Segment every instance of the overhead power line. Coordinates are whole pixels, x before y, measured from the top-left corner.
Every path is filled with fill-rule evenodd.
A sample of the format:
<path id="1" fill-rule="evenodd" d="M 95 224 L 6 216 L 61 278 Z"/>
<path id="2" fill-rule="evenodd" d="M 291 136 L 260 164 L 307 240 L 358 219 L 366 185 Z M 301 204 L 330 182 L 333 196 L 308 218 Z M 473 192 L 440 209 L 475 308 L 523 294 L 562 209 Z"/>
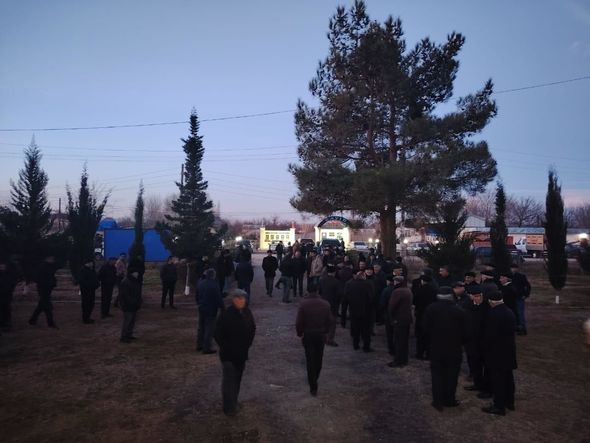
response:
<path id="1" fill-rule="evenodd" d="M 551 82 L 544 83 L 521 87 L 496 91 L 495 90 L 494 94 L 500 94 L 520 91 L 539 88 L 557 85 L 574 82 L 586 80 L 590 80 L 590 75 L 586 76 Z"/>

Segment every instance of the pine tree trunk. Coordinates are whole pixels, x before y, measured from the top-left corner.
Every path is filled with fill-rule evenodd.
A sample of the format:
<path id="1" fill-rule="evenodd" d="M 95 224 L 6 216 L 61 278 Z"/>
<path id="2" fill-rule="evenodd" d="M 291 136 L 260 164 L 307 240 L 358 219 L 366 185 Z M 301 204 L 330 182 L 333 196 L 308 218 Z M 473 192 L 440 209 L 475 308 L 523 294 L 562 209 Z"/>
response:
<path id="1" fill-rule="evenodd" d="M 381 241 L 381 246 L 384 257 L 396 257 L 396 244 L 397 240 L 396 235 L 396 227 L 395 210 L 388 209 L 381 212 L 380 215 Z"/>

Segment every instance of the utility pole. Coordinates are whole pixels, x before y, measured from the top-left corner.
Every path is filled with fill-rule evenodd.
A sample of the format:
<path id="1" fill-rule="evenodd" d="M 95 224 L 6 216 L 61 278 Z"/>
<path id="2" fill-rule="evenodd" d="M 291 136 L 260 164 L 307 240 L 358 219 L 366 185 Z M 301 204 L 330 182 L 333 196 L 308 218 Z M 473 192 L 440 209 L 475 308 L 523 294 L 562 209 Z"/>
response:
<path id="1" fill-rule="evenodd" d="M 181 188 L 184 184 L 184 162 L 181 166 L 181 175 L 180 180 Z"/>
<path id="2" fill-rule="evenodd" d="M 58 200 L 58 232 L 60 232 L 60 234 L 62 230 L 62 226 L 61 207 L 61 196 Z"/>

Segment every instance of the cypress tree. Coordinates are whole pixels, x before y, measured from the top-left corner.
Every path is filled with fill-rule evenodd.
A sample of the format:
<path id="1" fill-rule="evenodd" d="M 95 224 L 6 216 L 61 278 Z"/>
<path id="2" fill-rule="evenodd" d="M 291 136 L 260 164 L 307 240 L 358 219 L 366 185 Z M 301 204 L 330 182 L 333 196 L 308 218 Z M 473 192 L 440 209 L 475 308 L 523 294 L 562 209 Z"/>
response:
<path id="1" fill-rule="evenodd" d="M 546 209 L 544 226 L 547 245 L 547 249 L 546 268 L 550 282 L 554 289 L 560 291 L 565 285 L 567 277 L 568 265 L 565 249 L 567 230 L 567 224 L 564 217 L 564 205 L 561 193 L 561 187 L 558 183 L 558 178 L 554 170 L 550 170 L 548 177 L 548 186 L 546 198 Z M 559 304 L 559 295 L 556 295 L 555 303 Z"/>
<path id="2" fill-rule="evenodd" d="M 142 262 L 145 261 L 145 247 L 143 241 L 144 235 L 143 228 L 144 206 L 144 198 L 143 200 L 144 188 L 142 181 L 140 185 L 134 213 L 134 240 L 129 250 L 130 264 L 132 260 L 137 260 L 140 256 Z"/>
<path id="3" fill-rule="evenodd" d="M 171 202 L 172 214 L 165 215 L 166 222 L 156 224 L 156 227 L 165 246 L 176 256 L 191 259 L 203 256 L 210 256 L 220 244 L 223 229 L 219 230 L 214 229 L 215 218 L 212 211 L 213 205 L 212 201 L 208 199 L 206 191 L 209 184 L 203 178 L 201 167 L 204 151 L 202 138 L 199 134 L 199 124 L 196 111 L 193 109 L 190 116 L 190 133 L 186 139 L 182 139 L 185 158 L 182 183 L 176 183 L 179 190 L 179 197 Z"/>
<path id="4" fill-rule="evenodd" d="M 495 217 L 491 223 L 490 228 L 490 236 L 492 260 L 499 272 L 509 272 L 511 259 L 507 246 L 507 242 L 508 232 L 505 219 L 506 205 L 506 196 L 502 183 L 497 184 L 495 207 L 496 205 L 496 212 Z"/>

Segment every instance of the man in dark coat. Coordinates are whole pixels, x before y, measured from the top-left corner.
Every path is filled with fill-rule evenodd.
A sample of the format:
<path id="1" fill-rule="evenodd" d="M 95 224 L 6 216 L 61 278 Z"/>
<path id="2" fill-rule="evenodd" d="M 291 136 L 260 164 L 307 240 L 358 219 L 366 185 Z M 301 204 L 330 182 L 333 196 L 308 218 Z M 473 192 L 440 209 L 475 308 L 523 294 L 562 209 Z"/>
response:
<path id="1" fill-rule="evenodd" d="M 456 281 L 458 282 L 453 283 L 452 288 L 453 290 L 454 300 L 457 305 L 461 307 L 470 301 L 468 296 L 466 290 L 465 284 L 461 281 Z"/>
<path id="2" fill-rule="evenodd" d="M 177 271 L 177 260 L 175 256 L 169 256 L 166 263 L 161 267 L 160 272 L 160 276 L 162 287 L 161 308 L 165 307 L 166 298 L 168 297 L 169 301 L 169 305 L 171 309 L 176 309 L 174 305 L 174 292 L 176 283 L 178 278 Z"/>
<path id="3" fill-rule="evenodd" d="M 470 286 L 479 286 L 478 282 L 476 280 L 476 273 L 472 271 L 471 271 L 464 273 L 464 284 L 466 288 L 467 293 L 468 291 Z"/>
<path id="4" fill-rule="evenodd" d="M 483 341 L 485 322 L 489 308 L 489 304 L 484 300 L 480 285 L 469 285 L 467 290 L 469 301 L 462 306 L 466 313 L 466 340 L 464 346 L 467 358 L 470 374 L 473 380 L 473 385 L 464 387 L 466 391 L 472 391 L 489 392 L 489 386 L 484 369 Z"/>
<path id="5" fill-rule="evenodd" d="M 281 276 L 278 281 L 276 286 L 279 290 L 282 284 L 283 293 L 282 303 L 291 303 L 290 296 L 290 291 L 292 286 L 293 278 L 293 262 L 291 254 L 287 254 L 279 263 L 279 269 L 281 273 Z"/>
<path id="6" fill-rule="evenodd" d="M 410 289 L 405 286 L 405 278 L 401 276 L 394 277 L 394 289 L 391 294 L 388 306 L 388 318 L 392 325 L 393 331 L 394 355 L 394 361 L 388 364 L 391 367 L 401 367 L 406 366 L 408 362 L 409 344 L 409 332 L 412 321 L 412 293 Z"/>
<path id="7" fill-rule="evenodd" d="M 515 390 L 513 370 L 517 368 L 515 339 L 516 319 L 514 313 L 502 302 L 502 292 L 496 291 L 489 295 L 490 310 L 486 320 L 484 340 L 484 348 L 486 364 L 491 373 L 491 382 L 493 397 L 493 403 L 486 407 L 482 408 L 484 412 L 497 415 L 505 415 L 506 408 L 514 411 L 514 394 Z"/>
<path id="8" fill-rule="evenodd" d="M 234 273 L 237 284 L 238 289 L 243 289 L 247 294 L 247 300 L 248 306 L 250 302 L 251 286 L 254 277 L 254 273 L 252 265 L 250 260 L 248 260 L 247 256 L 242 255 L 240 258 L 240 261 L 236 267 Z"/>
<path id="9" fill-rule="evenodd" d="M 465 312 L 454 303 L 452 289 L 446 285 L 438 288 L 437 302 L 430 304 L 424 314 L 424 332 L 430 336 L 430 365 L 432 380 L 433 407 L 441 412 L 444 407 L 454 407 L 460 405 L 455 396 L 462 357 L 462 346 L 465 340 Z"/>
<path id="10" fill-rule="evenodd" d="M 273 251 L 269 249 L 267 252 L 267 256 L 263 259 L 262 264 L 262 268 L 264 272 L 265 281 L 266 287 L 266 294 L 271 297 L 274 287 L 274 281 L 278 267 L 278 262 L 277 258 L 273 256 Z"/>
<path id="11" fill-rule="evenodd" d="M 372 296 L 372 287 L 366 280 L 365 273 L 360 271 L 355 274 L 353 278 L 347 282 L 344 288 L 344 298 L 347 302 L 350 309 L 351 333 L 354 349 L 358 351 L 361 337 L 363 342 L 363 349 L 366 353 L 374 350 L 370 347 L 371 341 L 370 320 Z"/>
<path id="12" fill-rule="evenodd" d="M 35 325 L 40 314 L 44 312 L 46 316 L 48 327 L 57 329 L 53 316 L 53 309 L 51 301 L 51 293 L 56 284 L 55 274 L 57 269 L 55 263 L 55 256 L 48 256 L 39 267 L 36 277 L 36 284 L 39 297 L 39 301 L 29 321 L 29 325 Z"/>
<path id="13" fill-rule="evenodd" d="M 512 282 L 512 274 L 509 272 L 502 272 L 499 274 L 500 288 L 504 304 L 513 312 L 518 323 L 517 302 L 517 292 Z"/>
<path id="14" fill-rule="evenodd" d="M 338 266 L 336 277 L 340 283 L 341 287 L 341 293 L 343 294 L 345 285 L 348 281 L 352 279 L 354 274 L 353 267 L 354 266 L 352 262 L 346 255 L 342 264 Z M 346 320 L 348 313 L 348 302 L 343 296 L 341 299 L 340 316 L 341 325 L 344 329 L 346 325 Z"/>
<path id="15" fill-rule="evenodd" d="M 82 320 L 84 324 L 92 324 L 95 322 L 91 317 L 95 302 L 95 291 L 100 285 L 95 269 L 95 265 L 93 259 L 86 259 L 80 271 L 78 280 L 81 294 Z"/>
<path id="16" fill-rule="evenodd" d="M 308 381 L 311 395 L 317 395 L 318 384 L 318 380 L 322 366 L 324 348 L 324 344 L 334 322 L 329 303 L 325 300 L 318 297 L 316 285 L 311 284 L 308 288 L 308 295 L 301 303 L 298 310 L 296 321 L 296 328 L 297 336 L 302 338 L 302 342 L 305 350 Z"/>
<path id="17" fill-rule="evenodd" d="M 142 298 L 140 277 L 141 269 L 136 269 L 129 266 L 127 275 L 120 284 L 119 289 L 119 304 L 124 315 L 120 341 L 123 343 L 129 343 L 136 338 L 133 334 L 134 327 L 136 322 L 137 312 L 140 308 L 142 304 Z"/>
<path id="18" fill-rule="evenodd" d="M 307 268 L 307 264 L 305 259 L 298 249 L 294 254 L 292 261 L 293 273 L 293 290 L 294 298 L 298 293 L 301 298 L 303 295 L 303 287 L 304 275 Z"/>
<path id="19" fill-rule="evenodd" d="M 517 310 L 517 335 L 527 335 L 527 331 L 525 311 L 525 300 L 531 295 L 531 286 L 526 275 L 520 272 L 518 264 L 514 263 L 510 266 L 512 274 L 512 284 L 513 284 L 517 294 L 516 302 Z"/>
<path id="20" fill-rule="evenodd" d="M 275 251 L 277 255 L 277 259 L 279 263 L 279 267 L 281 265 L 283 257 L 284 251 L 284 246 L 282 241 L 278 241 L 280 242 L 276 245 Z"/>
<path id="21" fill-rule="evenodd" d="M 3 331 L 9 331 L 12 325 L 11 320 L 11 308 L 14 290 L 18 282 L 18 274 L 15 266 L 11 263 L 4 260 L 0 260 L 0 329 Z"/>
<path id="22" fill-rule="evenodd" d="M 383 324 L 384 314 L 383 310 L 380 304 L 380 298 L 381 294 L 387 285 L 387 276 L 383 271 L 381 262 L 377 261 L 373 264 L 374 274 L 375 299 L 376 311 L 376 324 Z"/>
<path id="23" fill-rule="evenodd" d="M 322 276 L 319 281 L 321 297 L 329 303 L 331 314 L 333 318 L 330 330 L 328 334 L 326 344 L 330 346 L 338 346 L 334 339 L 335 339 L 335 333 L 336 323 L 342 292 L 342 287 L 336 277 L 336 267 L 333 265 L 328 265 L 326 269 L 326 275 Z"/>
<path id="24" fill-rule="evenodd" d="M 437 289 L 432 280 L 432 270 L 425 268 L 419 278 L 412 281 L 412 288 L 415 319 L 416 359 L 429 359 L 429 336 L 423 332 L 423 317 L 426 310 L 429 305 L 436 301 Z"/>
<path id="25" fill-rule="evenodd" d="M 439 273 L 436 279 L 439 287 L 441 286 L 445 286 L 452 287 L 454 280 L 451 274 L 450 273 L 449 266 L 445 265 L 446 266 L 441 266 L 439 269 Z"/>
<path id="26" fill-rule="evenodd" d="M 111 317 L 110 310 L 114 287 L 117 283 L 117 270 L 115 265 L 116 261 L 116 257 L 110 257 L 101 267 L 98 273 L 98 277 L 101 289 L 101 318 Z"/>
<path id="27" fill-rule="evenodd" d="M 224 310 L 222 294 L 216 281 L 216 274 L 214 269 L 210 268 L 205 271 L 205 278 L 199 282 L 196 292 L 196 300 L 199 312 L 199 318 L 196 350 L 201 351 L 205 354 L 214 354 L 216 351 L 211 348 L 216 318 L 219 310 Z"/>
<path id="28" fill-rule="evenodd" d="M 489 294 L 498 290 L 498 286 L 495 281 L 495 274 L 496 276 L 495 270 L 487 270 L 483 269 L 480 274 L 481 280 L 480 284 L 483 296 L 484 296 L 484 300 L 487 300 Z"/>
<path id="29" fill-rule="evenodd" d="M 222 381 L 222 389 L 223 411 L 228 417 L 237 414 L 238 404 L 238 398 L 243 372 L 245 368 L 245 363 L 248 358 L 248 352 L 254 339 L 256 327 L 254 319 L 250 310 L 246 304 L 246 293 L 242 290 L 236 289 L 231 292 L 232 300 L 232 305 L 223 311 L 218 318 L 215 329 L 214 337 L 219 347 L 220 358 L 223 370 Z"/>
<path id="30" fill-rule="evenodd" d="M 387 281 L 388 285 L 383 289 L 380 295 L 379 304 L 380 308 L 383 313 L 383 319 L 385 326 L 386 339 L 388 348 L 389 355 L 395 355 L 394 339 L 393 330 L 393 325 L 390 319 L 388 309 L 390 299 L 392 293 L 395 288 L 394 282 L 396 277 L 392 275 L 387 275 Z"/>

